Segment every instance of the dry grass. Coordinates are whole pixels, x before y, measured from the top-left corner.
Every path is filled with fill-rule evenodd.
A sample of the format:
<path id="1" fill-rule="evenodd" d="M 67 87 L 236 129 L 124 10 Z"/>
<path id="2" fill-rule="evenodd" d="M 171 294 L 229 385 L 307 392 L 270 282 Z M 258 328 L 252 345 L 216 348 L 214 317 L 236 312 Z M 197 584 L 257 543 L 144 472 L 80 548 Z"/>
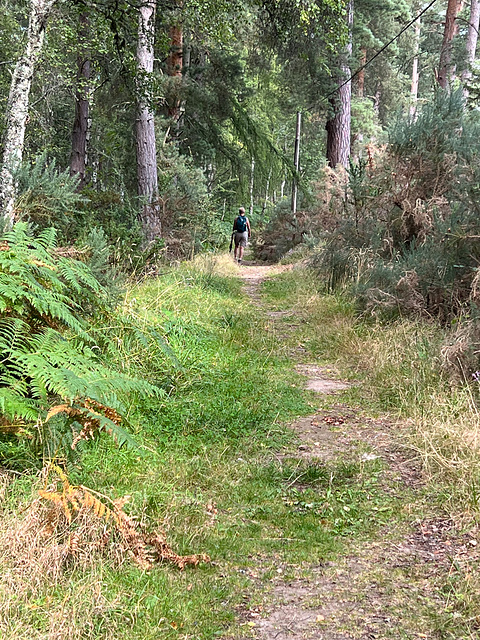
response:
<path id="1" fill-rule="evenodd" d="M 464 358 L 458 358 L 458 352 L 454 354 L 461 374 L 453 380 L 447 375 L 445 363 L 448 354 L 452 360 L 453 348 L 445 349 L 445 332 L 433 323 L 404 319 L 388 324 L 359 322 L 353 313 L 347 313 L 340 297 L 311 294 L 312 287 L 307 276 L 298 283 L 290 298 L 295 307 L 296 314 L 308 325 L 315 356 L 339 370 L 346 377 L 362 376 L 362 383 L 357 392 L 376 409 L 387 410 L 400 418 L 405 441 L 422 457 L 425 473 L 441 497 L 445 507 L 454 515 L 478 518 L 480 514 L 480 413 L 478 407 L 478 383 L 458 384 L 458 378 L 465 380 Z M 453 344 L 458 348 L 465 326 L 458 329 Z"/>
<path id="2" fill-rule="evenodd" d="M 478 518 L 480 506 L 480 415 L 469 388 L 463 388 L 447 394 L 439 393 L 432 396 L 430 406 L 422 408 L 412 420 L 413 433 L 411 439 L 411 444 L 422 457 L 424 468 L 430 478 L 434 483 L 442 486 L 449 509 L 452 513 L 463 513 Z"/>
<path id="3" fill-rule="evenodd" d="M 7 640 L 52 640 L 96 637 L 92 632 L 92 623 L 99 614 L 112 606 L 103 597 L 102 578 L 104 563 L 103 554 L 107 543 L 105 525 L 100 525 L 98 519 L 85 512 L 77 519 L 75 533 L 71 534 L 71 528 L 59 506 L 53 507 L 39 499 L 35 499 L 29 505 L 19 505 L 18 510 L 3 513 L 0 529 L 0 564 L 2 575 L 0 590 L 0 638 Z M 125 554 L 118 545 L 109 547 L 109 561 L 119 564 L 125 560 Z M 78 581 L 70 582 L 67 577 L 75 564 L 79 571 Z M 65 590 L 64 598 L 52 597 L 58 588 Z M 88 567 L 88 573 L 82 572 Z"/>
<path id="4" fill-rule="evenodd" d="M 210 560 L 206 555 L 179 556 L 169 546 L 161 529 L 148 535 L 134 519 L 122 510 L 129 497 L 106 503 L 108 499 L 85 488 L 72 486 L 60 468 L 50 466 L 34 486 L 32 497 L 26 504 L 4 509 L 0 530 L 0 565 L 2 572 L 2 583 L 0 589 L 0 638 L 62 640 L 85 638 L 98 638 L 98 622 L 114 610 L 118 619 L 117 603 L 108 601 L 104 581 L 111 571 L 129 563 L 135 564 L 144 570 L 150 570 L 155 562 L 166 561 L 182 569 L 189 564 L 193 565 Z M 5 493 L 9 483 L 8 477 L 1 475 L 0 480 L 0 495 Z M 101 634 L 101 638 L 116 638 L 115 626 Z"/>
<path id="5" fill-rule="evenodd" d="M 209 274 L 213 273 L 218 276 L 234 276 L 239 274 L 239 266 L 233 261 L 232 254 L 223 253 L 221 254 L 201 254 L 195 257 L 188 265 L 189 269 L 198 272 Z"/>

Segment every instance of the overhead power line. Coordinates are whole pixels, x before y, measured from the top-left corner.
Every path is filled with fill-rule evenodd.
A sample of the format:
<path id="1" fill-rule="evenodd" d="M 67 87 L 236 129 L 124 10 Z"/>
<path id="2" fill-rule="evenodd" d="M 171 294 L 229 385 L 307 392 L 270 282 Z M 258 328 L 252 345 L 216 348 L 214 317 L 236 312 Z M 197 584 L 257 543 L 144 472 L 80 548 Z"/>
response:
<path id="1" fill-rule="evenodd" d="M 381 54 L 389 47 L 424 14 L 438 1 L 436 0 L 432 0 L 418 15 L 407 24 L 387 43 L 359 68 L 346 80 L 327 95 L 326 98 L 328 98 L 337 92 L 341 88 L 350 82 L 362 71 L 368 66 Z"/>

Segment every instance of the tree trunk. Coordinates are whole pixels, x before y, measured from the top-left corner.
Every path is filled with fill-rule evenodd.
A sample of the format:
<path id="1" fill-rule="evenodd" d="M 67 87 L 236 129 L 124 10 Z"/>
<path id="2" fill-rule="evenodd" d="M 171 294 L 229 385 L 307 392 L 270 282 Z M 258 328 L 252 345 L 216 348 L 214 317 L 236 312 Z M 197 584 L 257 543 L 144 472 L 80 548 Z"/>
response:
<path id="1" fill-rule="evenodd" d="M 367 61 L 367 51 L 366 47 L 361 49 L 360 65 L 361 69 L 358 74 L 357 79 L 357 97 L 364 98 L 365 82 L 365 68 L 363 68 Z"/>
<path id="2" fill-rule="evenodd" d="M 330 166 L 334 168 L 339 164 L 348 167 L 350 155 L 351 102 L 351 81 L 345 82 L 351 75 L 349 64 L 352 52 L 353 1 L 354 0 L 350 0 L 347 9 L 347 18 L 349 30 L 349 40 L 341 59 L 339 82 L 343 85 L 339 87 L 338 94 L 333 96 L 330 101 L 333 111 L 333 117 L 326 123 L 327 137 L 327 159 Z"/>
<path id="3" fill-rule="evenodd" d="M 141 203 L 141 207 L 139 216 L 147 242 L 151 242 L 161 235 L 160 209 L 158 199 L 158 182 L 156 148 L 155 127 L 150 82 L 153 70 L 154 54 L 154 27 L 156 0 L 147 0 L 140 5 L 139 12 L 139 24 L 137 54 L 137 89 L 138 93 L 137 104 L 136 135 L 137 169 L 138 195 Z"/>
<path id="4" fill-rule="evenodd" d="M 6 113 L 6 124 L 3 145 L 2 168 L 0 174 L 0 210 L 7 227 L 12 228 L 15 217 L 14 206 L 16 189 L 14 179 L 14 174 L 22 162 L 26 125 L 28 117 L 29 95 L 35 67 L 42 48 L 48 19 L 52 7 L 56 0 L 31 0 L 29 22 L 27 34 L 27 43 L 24 54 L 17 62 L 12 78 Z"/>
<path id="5" fill-rule="evenodd" d="M 451 83 L 454 78 L 454 69 L 452 65 L 452 45 L 453 39 L 458 31 L 458 26 L 456 22 L 457 17 L 460 12 L 463 5 L 463 0 L 448 0 L 448 4 L 446 14 L 444 33 L 440 56 L 439 66 L 437 80 L 440 86 L 445 89 Z"/>
<path id="6" fill-rule="evenodd" d="M 255 165 L 255 160 L 253 156 L 252 155 L 251 162 L 251 170 L 250 191 L 250 199 L 249 214 L 251 217 L 253 213 L 254 203 L 254 187 Z"/>
<path id="7" fill-rule="evenodd" d="M 411 103 L 409 111 L 412 118 L 414 117 L 416 110 L 416 104 L 418 100 L 419 74 L 419 50 L 420 44 L 421 24 L 419 19 L 415 24 L 415 32 L 414 55 L 412 67 L 411 92 Z"/>
<path id="8" fill-rule="evenodd" d="M 169 31 L 170 45 L 170 52 L 167 59 L 167 74 L 173 79 L 171 89 L 171 93 L 168 106 L 168 116 L 176 122 L 180 120 L 181 113 L 180 87 L 182 80 L 183 58 L 183 26 L 180 22 L 170 27 Z"/>
<path id="9" fill-rule="evenodd" d="M 472 77 L 472 67 L 475 57 L 478 37 L 478 33 L 480 22 L 480 0 L 471 0 L 471 6 L 469 23 L 466 44 L 466 67 L 462 74 L 462 80 L 464 85 L 468 83 Z M 464 87 L 464 95 L 466 99 L 468 96 L 468 89 Z"/>
<path id="10" fill-rule="evenodd" d="M 272 174 L 272 168 L 270 168 L 268 176 L 266 183 L 265 195 L 264 202 L 262 209 L 262 217 L 265 212 L 267 208 L 269 197 L 269 192 L 270 182 Z"/>
<path id="11" fill-rule="evenodd" d="M 77 61 L 77 78 L 75 102 L 75 115 L 72 133 L 72 149 L 70 163 L 70 175 L 77 175 L 79 179 L 78 189 L 82 189 L 86 183 L 87 149 L 87 142 L 89 126 L 90 86 L 90 81 L 91 65 L 88 52 L 86 46 L 88 40 L 89 24 L 88 16 L 83 12 L 80 16 L 80 27 L 79 31 L 80 45 Z"/>
<path id="12" fill-rule="evenodd" d="M 298 184 L 298 176 L 300 168 L 300 148 L 301 126 L 301 113 L 302 112 L 298 111 L 296 121 L 296 130 L 294 150 L 294 162 L 295 174 L 293 178 L 292 185 L 291 210 L 295 218 L 297 208 Z"/>

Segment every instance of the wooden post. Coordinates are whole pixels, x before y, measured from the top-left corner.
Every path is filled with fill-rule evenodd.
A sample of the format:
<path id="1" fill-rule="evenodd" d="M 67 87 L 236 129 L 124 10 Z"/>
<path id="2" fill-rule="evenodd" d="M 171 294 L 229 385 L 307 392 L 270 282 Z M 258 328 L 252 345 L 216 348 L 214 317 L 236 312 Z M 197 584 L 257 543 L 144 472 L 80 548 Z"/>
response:
<path id="1" fill-rule="evenodd" d="M 250 199 L 249 214 L 251 217 L 253 213 L 254 203 L 254 186 L 255 164 L 255 160 L 253 156 L 252 155 L 251 162 L 251 170 L 250 191 Z"/>
<path id="2" fill-rule="evenodd" d="M 300 144 L 301 122 L 301 112 L 297 112 L 296 131 L 295 145 L 294 156 L 294 163 L 296 174 L 298 174 L 300 166 L 299 159 L 300 161 Z M 292 188 L 292 192 L 291 211 L 295 216 L 297 209 L 297 202 L 298 186 L 297 175 L 295 175 L 293 179 Z"/>
<path id="3" fill-rule="evenodd" d="M 415 25 L 414 55 L 412 67 L 411 92 L 411 97 L 410 95 L 411 102 L 409 110 L 410 116 L 412 119 L 415 117 L 417 101 L 418 101 L 419 73 L 419 52 L 420 46 L 421 26 L 420 19 L 418 19 Z"/>

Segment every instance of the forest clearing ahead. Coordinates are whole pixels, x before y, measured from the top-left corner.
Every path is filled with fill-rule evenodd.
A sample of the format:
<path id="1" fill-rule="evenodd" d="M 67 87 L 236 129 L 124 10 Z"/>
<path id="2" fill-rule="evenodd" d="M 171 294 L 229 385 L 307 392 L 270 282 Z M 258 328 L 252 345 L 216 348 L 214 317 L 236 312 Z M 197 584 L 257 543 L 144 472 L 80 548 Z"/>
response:
<path id="1" fill-rule="evenodd" d="M 31 445 L 23 432 L 10 439 L 10 470 L 2 473 L 0 636 L 6 639 L 222 639 L 473 638 L 477 637 L 479 592 L 476 478 L 478 463 L 473 385 L 455 388 L 442 376 L 433 357 L 443 336 L 437 327 L 404 319 L 385 325 L 358 316 L 347 297 L 325 294 L 314 273 L 301 264 L 266 267 L 248 264 L 239 268 L 226 256 L 204 256 L 127 289 L 122 307 L 139 332 L 153 326 L 158 334 L 151 343 L 128 330 L 124 319 L 110 329 L 126 377 L 133 374 L 164 389 L 161 395 L 135 389 L 125 419 L 131 439 L 120 448 L 107 431 L 78 417 L 84 435 L 60 454 L 62 423 L 56 425 L 57 456 L 42 472 L 19 473 Z M 106 407 L 86 405 L 90 417 L 99 421 Z M 54 428 L 42 435 L 53 444 Z M 68 429 L 80 429 L 72 420 Z"/>

